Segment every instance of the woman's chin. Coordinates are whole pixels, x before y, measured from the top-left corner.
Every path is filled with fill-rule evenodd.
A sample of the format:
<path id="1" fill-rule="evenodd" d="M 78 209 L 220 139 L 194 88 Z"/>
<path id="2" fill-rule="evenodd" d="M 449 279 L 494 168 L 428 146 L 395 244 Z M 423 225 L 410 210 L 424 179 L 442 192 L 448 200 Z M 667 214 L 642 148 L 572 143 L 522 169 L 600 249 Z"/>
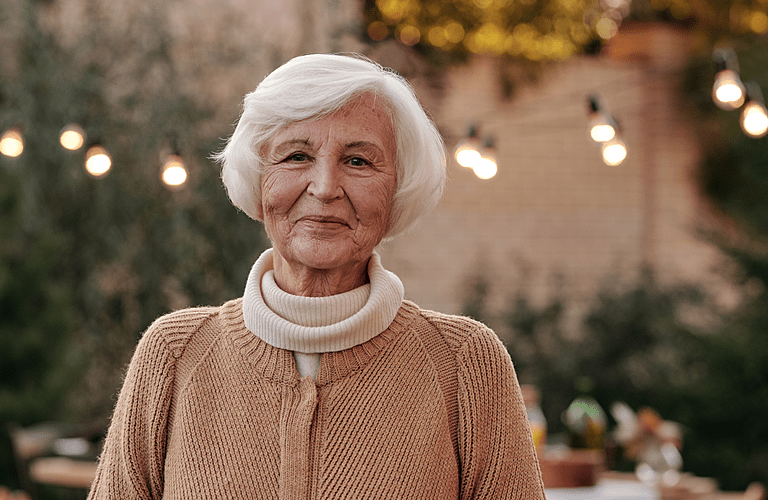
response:
<path id="1" fill-rule="evenodd" d="M 288 254 L 283 256 L 288 263 L 293 267 L 297 265 L 313 269 L 322 270 L 344 269 L 356 266 L 362 261 L 367 261 L 373 250 L 365 252 L 358 246 L 348 241 L 330 241 L 313 239 L 308 241 L 295 242 Z"/>

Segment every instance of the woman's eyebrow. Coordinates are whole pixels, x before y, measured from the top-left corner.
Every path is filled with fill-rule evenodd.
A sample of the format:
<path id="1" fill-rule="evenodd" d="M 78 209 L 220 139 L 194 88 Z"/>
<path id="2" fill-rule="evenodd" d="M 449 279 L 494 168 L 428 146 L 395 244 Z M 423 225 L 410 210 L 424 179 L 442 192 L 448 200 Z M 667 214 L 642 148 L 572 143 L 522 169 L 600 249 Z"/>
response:
<path id="1" fill-rule="evenodd" d="M 345 144 L 345 148 L 371 147 L 381 151 L 381 147 L 375 143 L 367 141 L 356 141 Z"/>
<path id="2" fill-rule="evenodd" d="M 286 141 L 285 141 L 278 144 L 274 147 L 274 151 L 280 151 L 294 147 L 298 145 L 301 146 L 305 146 L 312 147 L 312 142 L 308 139 L 291 139 Z"/>

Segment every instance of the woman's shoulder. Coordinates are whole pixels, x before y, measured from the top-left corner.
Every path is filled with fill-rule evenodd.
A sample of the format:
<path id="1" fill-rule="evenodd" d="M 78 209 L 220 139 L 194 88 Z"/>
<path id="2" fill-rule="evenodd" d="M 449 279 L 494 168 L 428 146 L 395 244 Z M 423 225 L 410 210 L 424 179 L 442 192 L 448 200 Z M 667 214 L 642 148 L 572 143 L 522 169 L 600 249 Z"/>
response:
<path id="1" fill-rule="evenodd" d="M 468 344 L 488 342 L 495 344 L 502 344 L 493 330 L 481 322 L 466 316 L 442 313 L 428 309 L 424 309 L 412 302 L 405 300 L 402 307 L 403 312 L 407 315 L 419 319 L 438 331 L 452 349 L 456 350 Z"/>
<path id="2" fill-rule="evenodd" d="M 168 350 L 174 358 L 180 357 L 190 339 L 196 332 L 217 319 L 223 314 L 227 315 L 239 312 L 238 306 L 243 299 L 236 299 L 219 306 L 203 306 L 180 309 L 160 316 L 149 326 L 142 337 L 140 343 L 160 344 Z"/>

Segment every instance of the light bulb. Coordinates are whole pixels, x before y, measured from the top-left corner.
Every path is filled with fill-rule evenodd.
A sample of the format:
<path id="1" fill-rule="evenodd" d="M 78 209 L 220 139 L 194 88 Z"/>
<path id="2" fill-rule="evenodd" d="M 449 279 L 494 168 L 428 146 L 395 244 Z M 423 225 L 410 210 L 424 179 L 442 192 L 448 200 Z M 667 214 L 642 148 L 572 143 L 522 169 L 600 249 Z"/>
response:
<path id="1" fill-rule="evenodd" d="M 94 145 L 87 151 L 85 159 L 85 168 L 88 173 L 95 177 L 100 177 L 106 174 L 110 169 L 112 164 L 110 156 L 104 148 L 98 145 Z"/>
<path id="2" fill-rule="evenodd" d="M 617 134 L 613 126 L 608 124 L 597 124 L 592 126 L 590 130 L 590 135 L 592 139 L 596 142 L 605 142 L 610 140 Z"/>
<path id="3" fill-rule="evenodd" d="M 455 153 L 455 157 L 458 163 L 462 166 L 468 168 L 472 168 L 475 162 L 481 158 L 480 152 L 471 145 L 467 144 L 457 147 Z"/>
<path id="4" fill-rule="evenodd" d="M 5 132 L 0 139 L 0 153 L 9 157 L 17 157 L 21 155 L 24 149 L 24 144 L 22 135 L 17 129 L 13 128 Z"/>
<path id="5" fill-rule="evenodd" d="M 745 97 L 745 89 L 744 85 L 736 72 L 730 69 L 724 69 L 717 73 L 713 87 L 712 94 L 713 100 L 717 106 L 722 109 L 730 111 L 738 108 L 744 103 Z"/>
<path id="6" fill-rule="evenodd" d="M 188 175 L 182 159 L 177 155 L 170 155 L 167 159 L 163 167 L 162 174 L 162 179 L 165 184 L 170 187 L 178 187 L 185 183 Z"/>
<path id="7" fill-rule="evenodd" d="M 627 155 L 627 150 L 626 146 L 622 140 L 618 138 L 614 138 L 614 139 L 603 144 L 602 151 L 602 157 L 605 164 L 612 166 L 617 166 L 623 162 Z"/>
<path id="8" fill-rule="evenodd" d="M 469 125 L 467 136 L 461 139 L 456 146 L 454 150 L 454 156 L 461 167 L 472 168 L 475 162 L 480 159 L 480 142 L 478 136 L 478 127 L 475 125 Z"/>
<path id="9" fill-rule="evenodd" d="M 75 151 L 81 148 L 85 142 L 85 133 L 79 125 L 71 124 L 62 129 L 59 140 L 61 145 L 66 149 L 71 151 Z"/>
<path id="10" fill-rule="evenodd" d="M 481 156 L 472 166 L 473 171 L 478 178 L 485 180 L 489 179 L 495 176 L 498 169 L 496 161 L 492 158 L 483 156 Z"/>
<path id="11" fill-rule="evenodd" d="M 742 111 L 740 119 L 742 130 L 749 136 L 755 138 L 760 138 L 764 136 L 768 133 L 768 114 L 764 105 L 757 101 L 749 101 Z"/>
<path id="12" fill-rule="evenodd" d="M 601 113 L 595 113 L 589 123 L 590 135 L 593 141 L 601 143 L 611 140 L 616 136 L 616 126 L 612 119 L 607 118 L 605 114 Z"/>

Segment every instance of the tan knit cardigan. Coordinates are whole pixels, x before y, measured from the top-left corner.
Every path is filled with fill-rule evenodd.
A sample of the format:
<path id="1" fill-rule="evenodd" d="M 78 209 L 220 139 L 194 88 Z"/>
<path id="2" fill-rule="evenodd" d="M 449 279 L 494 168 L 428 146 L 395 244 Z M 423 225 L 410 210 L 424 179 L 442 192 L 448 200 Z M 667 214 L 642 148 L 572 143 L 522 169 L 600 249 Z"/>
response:
<path id="1" fill-rule="evenodd" d="M 245 328 L 242 315 L 242 298 L 217 307 L 182 310 L 157 319 L 139 342 L 118 400 L 89 499 L 316 499 L 544 499 L 544 492 L 522 398 L 510 358 L 495 334 L 479 322 L 420 309 L 406 300 L 389 328 L 371 340 L 344 351 L 324 353 L 316 379 L 298 376 L 291 352 L 270 346 Z M 451 363 L 435 363 L 435 352 L 447 346 Z M 457 386 L 443 390 L 451 378 Z"/>

